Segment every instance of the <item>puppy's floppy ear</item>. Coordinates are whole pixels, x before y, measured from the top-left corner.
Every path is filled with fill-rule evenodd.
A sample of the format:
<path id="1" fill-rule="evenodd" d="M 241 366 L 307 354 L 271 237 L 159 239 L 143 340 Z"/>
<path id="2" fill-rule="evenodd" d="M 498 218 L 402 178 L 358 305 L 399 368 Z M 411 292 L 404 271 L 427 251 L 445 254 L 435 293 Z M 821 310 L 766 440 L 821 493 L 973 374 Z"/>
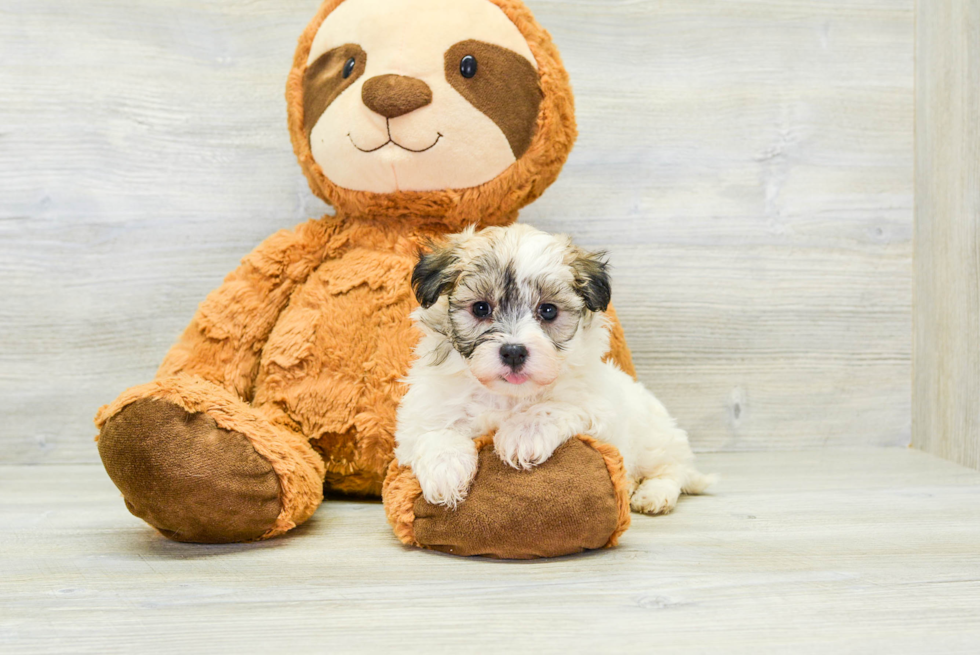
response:
<path id="1" fill-rule="evenodd" d="M 590 311 L 597 312 L 606 311 L 611 300 L 611 284 L 605 252 L 590 253 L 585 251 L 577 250 L 576 255 L 570 264 L 574 275 L 574 288 L 576 292 L 583 300 L 586 306 Z"/>
<path id="2" fill-rule="evenodd" d="M 420 259 L 414 269 L 412 277 L 412 285 L 416 298 L 423 308 L 427 309 L 437 302 L 439 298 L 450 290 L 456 282 L 459 272 L 453 269 L 460 259 L 453 244 L 441 247 L 437 247 L 428 253 L 420 252 Z"/>

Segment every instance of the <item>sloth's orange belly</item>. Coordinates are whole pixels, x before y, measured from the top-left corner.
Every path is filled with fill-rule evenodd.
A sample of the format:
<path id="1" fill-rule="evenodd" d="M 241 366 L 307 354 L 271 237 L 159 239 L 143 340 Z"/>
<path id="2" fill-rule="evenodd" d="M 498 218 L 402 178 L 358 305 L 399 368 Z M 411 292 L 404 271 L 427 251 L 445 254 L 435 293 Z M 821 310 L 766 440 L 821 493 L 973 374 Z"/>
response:
<path id="1" fill-rule="evenodd" d="M 406 374 L 418 335 L 408 316 L 416 305 L 409 286 L 413 260 L 387 252 L 354 249 L 337 259 L 325 262 L 291 298 L 263 350 L 253 403 L 281 415 L 308 437 L 327 463 L 327 488 L 345 493 L 379 495 L 383 478 L 393 454 L 396 407 L 406 389 L 400 381 Z"/>

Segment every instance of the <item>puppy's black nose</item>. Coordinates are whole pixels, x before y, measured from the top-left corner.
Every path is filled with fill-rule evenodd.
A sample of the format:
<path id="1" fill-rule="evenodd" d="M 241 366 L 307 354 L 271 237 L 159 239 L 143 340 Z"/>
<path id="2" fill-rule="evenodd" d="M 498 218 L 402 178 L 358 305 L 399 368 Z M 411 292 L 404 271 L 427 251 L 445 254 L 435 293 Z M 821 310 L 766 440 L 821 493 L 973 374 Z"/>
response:
<path id="1" fill-rule="evenodd" d="M 505 344 L 500 349 L 500 357 L 504 364 L 514 369 L 519 368 L 526 361 L 528 354 L 527 348 L 523 345 L 519 344 Z"/>

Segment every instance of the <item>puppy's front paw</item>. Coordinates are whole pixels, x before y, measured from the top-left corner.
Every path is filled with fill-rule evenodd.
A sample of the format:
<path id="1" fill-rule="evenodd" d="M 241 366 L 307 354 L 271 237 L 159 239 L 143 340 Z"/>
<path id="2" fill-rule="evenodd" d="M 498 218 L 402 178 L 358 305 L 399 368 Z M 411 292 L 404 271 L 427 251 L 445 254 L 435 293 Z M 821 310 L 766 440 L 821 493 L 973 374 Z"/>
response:
<path id="1" fill-rule="evenodd" d="M 478 459 L 474 445 L 472 452 L 456 450 L 450 450 L 426 454 L 418 458 L 412 466 L 413 471 L 421 486 L 423 497 L 430 503 L 454 508 L 465 499 L 468 489 L 477 472 Z"/>
<path id="2" fill-rule="evenodd" d="M 645 480 L 636 488 L 631 497 L 631 509 L 635 512 L 654 515 L 670 513 L 675 507 L 682 489 L 675 480 L 668 478 L 651 478 Z"/>
<path id="3" fill-rule="evenodd" d="M 517 418 L 501 424 L 494 437 L 495 451 L 505 463 L 517 469 L 530 469 L 541 464 L 549 459 L 556 448 L 572 435 L 562 433 L 558 426 L 546 420 Z"/>

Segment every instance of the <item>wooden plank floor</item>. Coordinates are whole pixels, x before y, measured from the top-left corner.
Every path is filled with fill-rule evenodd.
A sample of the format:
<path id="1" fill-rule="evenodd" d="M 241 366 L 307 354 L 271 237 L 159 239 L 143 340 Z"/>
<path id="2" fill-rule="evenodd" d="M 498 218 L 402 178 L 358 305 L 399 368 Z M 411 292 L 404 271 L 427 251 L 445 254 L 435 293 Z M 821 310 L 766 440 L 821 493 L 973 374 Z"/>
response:
<path id="1" fill-rule="evenodd" d="M 723 475 L 713 496 L 683 499 L 675 514 L 662 518 L 637 517 L 618 549 L 556 560 L 518 563 L 459 558 L 404 548 L 390 535 L 379 503 L 329 501 L 309 523 L 287 538 L 256 544 L 207 547 L 170 543 L 127 514 L 116 491 L 98 466 L 0 467 L 0 653 L 93 652 L 578 652 L 831 652 L 835 653 L 976 652 L 980 641 L 980 474 L 906 448 L 851 451 L 703 454 L 702 469 Z"/>

